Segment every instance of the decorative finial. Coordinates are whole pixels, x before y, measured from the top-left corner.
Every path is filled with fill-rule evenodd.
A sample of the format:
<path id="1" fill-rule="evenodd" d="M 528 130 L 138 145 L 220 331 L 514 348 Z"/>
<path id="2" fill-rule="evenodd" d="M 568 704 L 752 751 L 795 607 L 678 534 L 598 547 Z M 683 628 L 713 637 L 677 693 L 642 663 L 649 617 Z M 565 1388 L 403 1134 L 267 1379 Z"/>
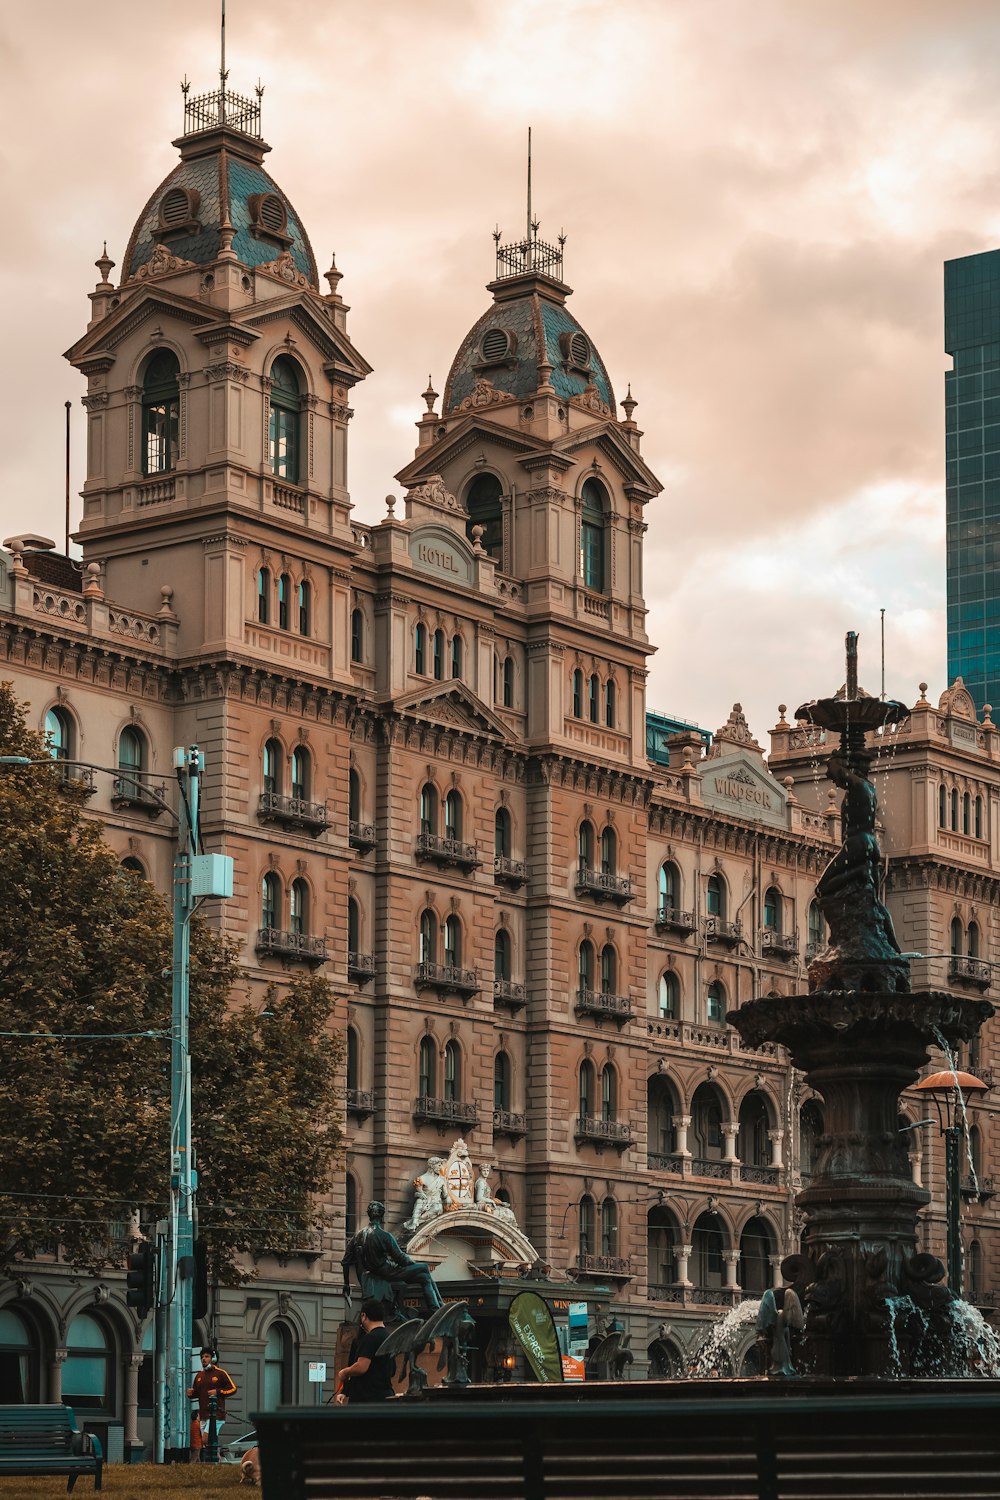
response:
<path id="1" fill-rule="evenodd" d="M 788 727 L 787 721 L 785 717 L 787 710 L 787 705 L 783 703 L 778 705 L 779 720 L 777 727 L 782 728 Z"/>
<path id="2" fill-rule="evenodd" d="M 263 94 L 265 88 L 259 77 L 255 87 L 255 91 L 258 102 L 258 106 L 261 103 Z"/>
<path id="3" fill-rule="evenodd" d="M 540 227 L 540 220 L 536 217 L 531 220 L 530 226 L 533 238 L 537 239 Z"/>
<path id="4" fill-rule="evenodd" d="M 190 90 L 191 84 L 186 75 L 181 82 L 180 87 L 185 100 Z"/>
<path id="5" fill-rule="evenodd" d="M 102 256 L 96 260 L 94 264 L 101 274 L 101 286 L 110 285 L 108 272 L 115 266 L 115 262 L 108 256 L 106 240 L 104 242 Z"/>
<path id="6" fill-rule="evenodd" d="M 631 423 L 633 419 L 633 414 L 638 404 L 636 400 L 632 397 L 630 382 L 629 384 L 626 397 L 622 400 L 621 405 L 625 413 L 626 421 Z"/>
<path id="7" fill-rule="evenodd" d="M 391 494 L 386 494 L 385 501 L 389 520 L 394 520 L 394 511 L 396 503 L 396 497 Z"/>
<path id="8" fill-rule="evenodd" d="M 483 553 L 484 551 L 481 543 L 481 539 L 484 533 L 484 527 L 476 523 L 472 528 L 473 551 L 477 553 Z"/>
<path id="9" fill-rule="evenodd" d="M 992 711 L 992 705 L 986 702 L 983 707 L 983 717 L 982 721 L 983 725 L 992 725 L 991 713 Z"/>
<path id="10" fill-rule="evenodd" d="M 439 394 L 434 390 L 431 376 L 429 373 L 427 389 L 422 394 L 422 398 L 425 402 L 427 410 L 426 413 L 429 416 L 435 415 L 434 410 L 434 404 Z"/>
<path id="11" fill-rule="evenodd" d="M 568 237 L 564 229 L 561 229 L 558 238 L 558 243 L 561 251 L 564 247 Z"/>
<path id="12" fill-rule="evenodd" d="M 502 235 L 502 231 L 497 223 L 493 232 L 493 236 L 495 244 L 498 248 Z"/>
<path id="13" fill-rule="evenodd" d="M 336 265 L 335 256 L 335 252 L 332 252 L 330 269 L 323 275 L 330 287 L 330 291 L 329 295 L 333 297 L 337 295 L 337 289 L 342 276 Z"/>
<path id="14" fill-rule="evenodd" d="M 920 682 L 919 685 L 920 698 L 918 702 L 918 706 L 922 706 L 927 703 L 926 696 L 928 685 L 926 682 Z"/>

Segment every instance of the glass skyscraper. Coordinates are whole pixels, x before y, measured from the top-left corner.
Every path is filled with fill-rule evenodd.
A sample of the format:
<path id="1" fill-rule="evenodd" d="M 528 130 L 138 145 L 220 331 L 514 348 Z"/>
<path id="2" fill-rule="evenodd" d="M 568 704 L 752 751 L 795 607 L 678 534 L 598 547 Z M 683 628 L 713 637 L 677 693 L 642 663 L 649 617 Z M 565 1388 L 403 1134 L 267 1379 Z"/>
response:
<path id="1" fill-rule="evenodd" d="M 953 370 L 946 372 L 947 644 L 949 682 L 961 676 L 980 710 L 986 702 L 1000 707 L 1000 249 L 945 262 L 945 349 L 953 358 Z"/>

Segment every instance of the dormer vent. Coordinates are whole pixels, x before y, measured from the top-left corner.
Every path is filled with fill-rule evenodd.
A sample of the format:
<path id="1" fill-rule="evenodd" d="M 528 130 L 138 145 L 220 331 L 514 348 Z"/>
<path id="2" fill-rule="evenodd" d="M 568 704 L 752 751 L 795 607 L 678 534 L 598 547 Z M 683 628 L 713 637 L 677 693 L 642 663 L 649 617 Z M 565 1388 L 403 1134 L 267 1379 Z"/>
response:
<path id="1" fill-rule="evenodd" d="M 196 190 L 176 186 L 168 190 L 161 201 L 159 209 L 159 229 L 161 237 L 168 237 L 173 234 L 188 233 L 199 227 L 198 215 L 200 206 L 200 193 Z"/>
<path id="2" fill-rule="evenodd" d="M 592 352 L 590 342 L 582 332 L 577 331 L 572 333 L 563 333 L 560 337 L 560 345 L 567 367 L 588 376 L 590 375 L 592 360 Z"/>
<path id="3" fill-rule="evenodd" d="M 253 231 L 257 236 L 273 240 L 286 247 L 292 243 L 293 236 L 288 233 L 288 218 L 286 206 L 280 197 L 275 193 L 253 194 L 247 201 L 251 214 Z"/>
<path id="4" fill-rule="evenodd" d="M 488 330 L 483 338 L 481 346 L 481 356 L 483 364 L 492 364 L 504 361 L 513 353 L 515 342 L 513 335 L 503 328 L 493 327 Z"/>

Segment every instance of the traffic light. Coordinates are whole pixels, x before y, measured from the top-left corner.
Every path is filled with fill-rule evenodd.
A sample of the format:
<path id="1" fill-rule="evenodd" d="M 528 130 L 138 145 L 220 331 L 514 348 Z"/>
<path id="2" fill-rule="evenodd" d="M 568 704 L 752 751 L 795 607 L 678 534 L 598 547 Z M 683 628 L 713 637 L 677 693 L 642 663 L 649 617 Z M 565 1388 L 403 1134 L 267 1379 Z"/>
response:
<path id="1" fill-rule="evenodd" d="M 140 1319 L 145 1318 L 155 1303 L 155 1251 L 150 1244 L 142 1244 L 127 1258 L 126 1295 L 127 1305 L 135 1309 Z"/>

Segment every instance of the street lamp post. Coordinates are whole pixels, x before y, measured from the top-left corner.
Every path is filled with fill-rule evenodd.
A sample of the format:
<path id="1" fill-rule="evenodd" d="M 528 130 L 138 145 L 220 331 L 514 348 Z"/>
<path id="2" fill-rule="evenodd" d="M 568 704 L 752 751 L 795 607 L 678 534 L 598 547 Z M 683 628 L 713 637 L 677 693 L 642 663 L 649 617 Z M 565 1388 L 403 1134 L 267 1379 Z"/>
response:
<path id="1" fill-rule="evenodd" d="M 971 1074 L 951 1068 L 931 1075 L 916 1084 L 913 1089 L 933 1099 L 937 1113 L 939 1128 L 945 1144 L 947 1259 L 949 1287 L 960 1298 L 963 1288 L 963 1264 L 960 1215 L 961 1193 L 961 1156 L 965 1131 L 964 1102 L 968 1094 L 988 1092 L 987 1083 Z"/>
<path id="2" fill-rule="evenodd" d="M 177 843 L 173 869 L 173 922 L 169 1199 L 165 1268 L 161 1268 L 156 1300 L 156 1415 L 153 1459 L 163 1463 L 166 1449 L 180 1458 L 190 1447 L 186 1394 L 191 1373 L 193 1335 L 194 1241 L 194 1194 L 197 1184 L 191 1143 L 190 990 L 190 918 L 198 900 L 204 897 L 230 898 L 233 891 L 233 858 L 200 853 L 200 779 L 206 762 L 198 746 L 173 750 L 173 764 L 178 779 L 180 810 L 177 814 L 159 793 L 118 767 L 108 767 L 74 759 L 38 759 L 14 755 L 0 756 L 0 765 L 24 767 L 72 766 L 108 774 L 139 787 L 177 822 Z M 161 1335 L 165 1335 L 165 1350 L 160 1347 Z"/>

